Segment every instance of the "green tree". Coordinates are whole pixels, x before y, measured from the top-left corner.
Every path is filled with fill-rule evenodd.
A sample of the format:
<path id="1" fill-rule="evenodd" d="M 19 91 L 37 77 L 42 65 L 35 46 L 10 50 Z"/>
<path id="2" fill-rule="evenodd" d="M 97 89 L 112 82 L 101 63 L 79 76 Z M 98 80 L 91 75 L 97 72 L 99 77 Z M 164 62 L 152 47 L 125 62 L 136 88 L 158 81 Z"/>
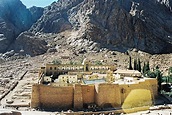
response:
<path id="1" fill-rule="evenodd" d="M 144 64 L 142 70 L 142 71 L 144 75 L 146 71 L 145 70 L 146 65 L 144 61 Z"/>
<path id="2" fill-rule="evenodd" d="M 132 66 L 131 55 L 129 58 L 129 70 L 133 70 Z"/>
<path id="3" fill-rule="evenodd" d="M 147 76 L 151 78 L 156 78 L 156 73 L 155 72 L 147 71 Z"/>
<path id="4" fill-rule="evenodd" d="M 137 69 L 140 73 L 141 71 L 141 63 L 139 58 L 138 60 Z"/>
<path id="5" fill-rule="evenodd" d="M 71 60 L 69 64 L 71 65 L 74 65 L 74 62 L 72 61 Z"/>
<path id="6" fill-rule="evenodd" d="M 150 71 L 149 63 L 148 61 L 145 67 L 145 72 Z"/>
<path id="7" fill-rule="evenodd" d="M 137 61 L 138 60 L 134 59 L 134 70 L 137 70 Z"/>
<path id="8" fill-rule="evenodd" d="M 170 67 L 168 71 L 168 75 L 171 76 L 172 76 L 172 67 Z"/>
<path id="9" fill-rule="evenodd" d="M 168 71 L 168 76 L 166 78 L 166 83 L 172 83 L 172 67 L 170 67 Z"/>
<path id="10" fill-rule="evenodd" d="M 159 66 L 155 66 L 157 67 L 154 69 L 159 70 Z"/>
<path id="11" fill-rule="evenodd" d="M 168 70 L 169 75 L 171 73 L 172 75 L 172 68 L 171 66 Z"/>
<path id="12" fill-rule="evenodd" d="M 57 64 L 58 65 L 62 63 L 60 60 L 55 59 L 55 60 L 52 61 L 53 64 Z"/>
<path id="13" fill-rule="evenodd" d="M 151 74 L 150 73 L 150 70 L 149 63 L 148 61 L 146 65 L 144 61 L 143 72 L 144 76 L 151 77 L 147 75 Z"/>
<path id="14" fill-rule="evenodd" d="M 80 59 L 80 63 L 82 64 L 85 58 L 83 57 L 81 58 Z"/>
<path id="15" fill-rule="evenodd" d="M 161 84 L 163 80 L 162 78 L 162 74 L 160 70 L 158 70 L 160 69 L 156 67 L 156 68 L 155 72 L 158 83 L 158 90 L 160 93 L 161 89 Z"/>
<path id="16" fill-rule="evenodd" d="M 96 62 L 95 60 L 95 65 L 103 65 L 102 62 L 97 60 Z"/>

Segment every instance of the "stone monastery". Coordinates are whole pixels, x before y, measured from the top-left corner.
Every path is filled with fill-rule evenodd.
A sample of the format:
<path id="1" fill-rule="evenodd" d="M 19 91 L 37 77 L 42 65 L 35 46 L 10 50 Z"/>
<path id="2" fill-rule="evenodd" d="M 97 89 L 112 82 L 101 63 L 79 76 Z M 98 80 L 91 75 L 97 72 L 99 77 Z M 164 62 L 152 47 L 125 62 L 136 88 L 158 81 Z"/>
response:
<path id="1" fill-rule="evenodd" d="M 39 79 L 38 83 L 32 86 L 32 92 L 31 107 L 35 108 L 50 109 L 79 109 L 77 110 L 86 109 L 91 107 L 106 108 L 116 108 L 127 109 L 141 107 L 148 107 L 154 104 L 154 100 L 157 95 L 157 80 L 154 78 L 144 78 L 139 71 L 133 70 L 117 70 L 115 66 L 111 65 L 93 65 L 89 61 L 85 59 L 81 65 L 56 64 L 46 64 L 46 66 L 41 68 L 39 75 Z"/>

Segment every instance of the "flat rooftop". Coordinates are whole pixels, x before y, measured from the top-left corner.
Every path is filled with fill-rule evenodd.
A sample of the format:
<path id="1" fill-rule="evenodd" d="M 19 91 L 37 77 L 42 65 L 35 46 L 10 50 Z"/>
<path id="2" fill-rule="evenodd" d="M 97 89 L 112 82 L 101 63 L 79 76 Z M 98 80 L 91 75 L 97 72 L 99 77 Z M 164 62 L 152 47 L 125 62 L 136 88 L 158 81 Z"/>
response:
<path id="1" fill-rule="evenodd" d="M 83 80 L 84 83 L 89 85 L 90 84 L 96 84 L 105 83 L 107 82 L 103 79 L 96 79 L 94 80 Z"/>
<path id="2" fill-rule="evenodd" d="M 153 78 L 141 78 L 137 79 L 133 79 L 132 81 L 127 81 L 123 79 L 119 79 L 112 83 L 113 84 L 120 84 L 118 85 L 122 84 L 120 85 L 125 84 L 137 84 L 141 82 L 145 82 L 143 81 L 150 79 L 155 79 Z M 104 80 L 106 79 L 100 79 L 88 80 L 84 79 L 83 82 L 88 85 L 93 84 L 95 84 L 108 83 Z"/>

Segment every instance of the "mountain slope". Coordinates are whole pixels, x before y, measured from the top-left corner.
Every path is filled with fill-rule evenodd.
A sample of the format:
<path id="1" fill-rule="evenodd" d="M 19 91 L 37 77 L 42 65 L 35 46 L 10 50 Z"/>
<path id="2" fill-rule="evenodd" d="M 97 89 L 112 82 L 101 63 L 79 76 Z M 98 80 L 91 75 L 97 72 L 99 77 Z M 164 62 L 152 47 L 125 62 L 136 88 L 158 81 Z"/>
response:
<path id="1" fill-rule="evenodd" d="M 99 43 L 101 47 L 106 47 L 112 49 L 112 50 L 117 49 L 121 49 L 125 51 L 131 48 L 137 48 L 137 49 L 151 53 L 167 53 L 172 52 L 172 9 L 171 11 L 172 3 L 170 0 L 110 0 L 60 0 L 54 3 L 46 8 L 44 13 L 42 17 L 31 27 L 30 31 L 32 32 L 55 33 L 59 33 L 68 30 L 74 31 L 80 36 L 71 36 L 70 39 L 85 39 L 93 41 Z"/>
<path id="2" fill-rule="evenodd" d="M 16 37 L 22 32 L 27 30 L 31 27 L 33 23 L 37 21 L 38 18 L 42 15 L 43 11 L 44 10 L 41 10 L 39 16 L 37 12 L 35 14 L 31 13 L 34 11 L 31 9 L 30 8 L 30 12 L 27 8 L 26 10 L 26 6 L 24 6 L 20 0 L 0 0 L 0 45 L 1 45 L 0 49 L 0 53 L 6 52 L 10 45 L 14 42 Z M 36 15 L 36 17 L 34 16 L 32 15 Z"/>

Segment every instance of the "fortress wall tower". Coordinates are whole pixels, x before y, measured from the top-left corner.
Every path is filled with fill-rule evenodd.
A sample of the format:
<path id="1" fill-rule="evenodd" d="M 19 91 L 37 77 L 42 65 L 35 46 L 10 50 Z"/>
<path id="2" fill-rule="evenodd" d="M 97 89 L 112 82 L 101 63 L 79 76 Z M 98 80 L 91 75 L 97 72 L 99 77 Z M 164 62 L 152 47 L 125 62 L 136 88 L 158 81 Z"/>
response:
<path id="1" fill-rule="evenodd" d="M 33 84 L 35 85 L 32 85 L 32 90 L 31 103 L 31 107 L 34 108 L 40 107 L 40 103 L 39 100 L 40 102 L 39 98 L 40 100 L 39 95 L 39 90 L 40 92 L 39 87 L 41 85 L 37 84 Z"/>
<path id="2" fill-rule="evenodd" d="M 145 85 L 146 83 L 149 87 L 153 96 L 153 98 L 157 97 L 158 95 L 158 86 L 157 88 L 158 84 L 156 79 L 148 79 L 150 80 L 145 80 Z"/>
<path id="3" fill-rule="evenodd" d="M 82 109 L 83 107 L 83 102 L 82 93 L 82 89 L 81 84 L 75 84 L 74 87 L 74 97 L 73 101 L 74 99 L 73 107 L 76 109 Z"/>
<path id="4" fill-rule="evenodd" d="M 122 107 L 123 109 L 130 108 L 139 107 L 146 106 L 150 106 L 152 103 L 152 96 L 150 90 L 146 88 L 143 88 L 143 86 L 135 85 L 136 84 L 132 84 L 128 85 L 120 85 L 121 89 L 123 89 L 123 91 L 121 91 Z"/>
<path id="5" fill-rule="evenodd" d="M 110 107 L 120 107 L 121 105 L 121 100 L 119 86 L 115 84 L 97 84 L 96 86 L 95 84 L 96 89 L 95 96 L 95 101 L 98 106 L 103 108 Z"/>
<path id="6" fill-rule="evenodd" d="M 139 82 L 138 84 L 128 84 L 128 85 L 126 84 L 120 85 L 120 89 L 124 89 L 123 90 L 121 94 L 122 104 L 122 108 L 131 108 L 136 107 L 151 106 L 153 103 L 154 99 L 157 95 L 157 83 L 156 79 L 150 79 L 143 82 Z"/>
<path id="7" fill-rule="evenodd" d="M 83 100 L 83 104 L 90 104 L 95 103 L 95 86 L 93 85 L 82 85 L 82 94 Z"/>

